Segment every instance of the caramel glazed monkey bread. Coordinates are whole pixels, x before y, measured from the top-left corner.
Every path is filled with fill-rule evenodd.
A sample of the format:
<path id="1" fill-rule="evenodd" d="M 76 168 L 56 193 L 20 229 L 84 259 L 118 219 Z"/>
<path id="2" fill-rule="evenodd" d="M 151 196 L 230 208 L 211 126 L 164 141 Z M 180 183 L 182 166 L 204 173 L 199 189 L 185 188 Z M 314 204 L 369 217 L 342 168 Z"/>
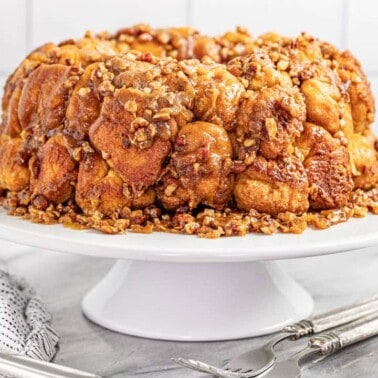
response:
<path id="1" fill-rule="evenodd" d="M 137 232 L 165 231 L 195 234 L 202 236 L 241 235 L 251 232 L 302 232 L 307 225 L 324 228 L 354 216 L 363 216 L 369 211 L 378 214 L 378 180 L 377 143 L 370 127 L 374 118 L 374 102 L 369 83 L 358 62 L 348 50 L 343 52 L 304 33 L 294 39 L 270 33 L 254 38 L 241 28 L 218 37 L 207 37 L 190 28 L 153 29 L 144 24 L 118 31 L 115 35 L 87 33 L 83 39 L 65 41 L 58 45 L 48 43 L 32 52 L 8 79 L 4 89 L 0 143 L 0 179 L 1 203 L 9 212 L 42 223 L 59 222 L 77 228 L 94 228 L 107 233 L 124 232 L 127 228 Z"/>

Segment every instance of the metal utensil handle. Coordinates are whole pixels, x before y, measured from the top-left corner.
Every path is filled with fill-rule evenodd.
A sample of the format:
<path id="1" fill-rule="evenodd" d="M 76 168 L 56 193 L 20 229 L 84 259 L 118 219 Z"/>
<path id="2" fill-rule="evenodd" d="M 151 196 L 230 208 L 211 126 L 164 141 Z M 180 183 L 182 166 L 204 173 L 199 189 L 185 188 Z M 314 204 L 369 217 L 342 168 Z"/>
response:
<path id="1" fill-rule="evenodd" d="M 317 315 L 310 319 L 313 327 L 313 332 L 316 333 L 336 327 L 350 322 L 360 318 L 368 315 L 378 310 L 378 297 L 376 296 L 365 301 L 353 304 L 353 305 L 344 307 L 328 312 L 324 314 Z"/>
<path id="2" fill-rule="evenodd" d="M 0 372 L 16 378 L 40 378 L 44 377 L 53 378 L 102 378 L 97 375 L 85 372 L 48 362 L 36 360 L 27 357 L 11 355 L 0 353 Z"/>
<path id="3" fill-rule="evenodd" d="M 377 312 L 364 318 L 359 319 L 353 322 L 317 336 L 312 337 L 309 341 L 310 347 L 320 349 L 321 354 L 327 355 L 331 354 L 345 347 L 369 338 L 378 334 L 378 312 Z"/>
<path id="4" fill-rule="evenodd" d="M 314 333 L 318 333 L 350 322 L 373 313 L 374 311 L 378 311 L 378 296 L 347 306 L 336 309 L 313 317 L 313 318 L 301 320 L 301 321 L 285 327 L 283 331 L 292 334 L 292 338 L 296 339 Z"/>

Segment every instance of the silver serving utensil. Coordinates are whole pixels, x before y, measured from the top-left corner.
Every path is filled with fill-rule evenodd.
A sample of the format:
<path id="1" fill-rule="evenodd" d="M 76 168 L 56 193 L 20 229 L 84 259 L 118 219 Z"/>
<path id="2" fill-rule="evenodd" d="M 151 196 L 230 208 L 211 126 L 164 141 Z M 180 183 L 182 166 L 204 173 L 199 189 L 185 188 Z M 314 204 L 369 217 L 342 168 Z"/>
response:
<path id="1" fill-rule="evenodd" d="M 0 373 L 16 378 L 101 378 L 100 376 L 75 369 L 48 362 L 32 359 L 28 357 L 12 355 L 3 353 L 0 353 Z"/>
<path id="2" fill-rule="evenodd" d="M 301 372 L 300 363 L 304 360 L 311 358 L 314 354 L 321 354 L 324 358 L 348 346 L 369 338 L 378 335 L 378 314 L 376 313 L 365 318 L 359 319 L 353 322 L 330 331 L 311 338 L 307 347 L 301 351 L 296 353 L 287 359 L 282 361 L 278 361 L 273 367 L 262 374 L 258 377 L 271 378 L 280 378 L 284 377 L 291 378 L 297 378 L 301 376 Z"/>
<path id="3" fill-rule="evenodd" d="M 345 324 L 357 319 L 368 315 L 378 310 L 378 296 L 356 303 L 352 305 L 339 308 L 326 313 L 315 316 L 312 318 L 303 320 L 297 323 L 284 327 L 282 331 L 271 339 L 264 345 L 236 357 L 230 361 L 221 369 L 210 365 L 200 361 L 184 359 L 182 358 L 172 359 L 177 363 L 188 368 L 212 374 L 216 371 L 219 377 L 221 372 L 238 373 L 238 374 L 247 373 L 249 377 L 257 376 L 266 370 L 274 364 L 276 357 L 273 347 L 283 340 L 290 339 L 296 340 L 310 334 L 317 333 Z"/>
<path id="4" fill-rule="evenodd" d="M 378 334 L 378 312 L 343 326 L 337 328 L 331 331 L 315 336 L 310 339 L 307 347 L 283 360 L 275 362 L 272 366 L 261 373 L 257 377 L 266 378 L 297 378 L 301 376 L 301 372 L 300 363 L 316 355 L 323 356 L 315 362 L 317 362 L 334 353 L 348 346 L 363 340 L 365 340 Z M 182 359 L 176 359 L 177 363 L 190 368 L 195 364 L 196 370 L 200 371 L 224 378 L 247 378 L 256 377 L 255 372 L 231 372 L 202 363 L 198 361 Z"/>

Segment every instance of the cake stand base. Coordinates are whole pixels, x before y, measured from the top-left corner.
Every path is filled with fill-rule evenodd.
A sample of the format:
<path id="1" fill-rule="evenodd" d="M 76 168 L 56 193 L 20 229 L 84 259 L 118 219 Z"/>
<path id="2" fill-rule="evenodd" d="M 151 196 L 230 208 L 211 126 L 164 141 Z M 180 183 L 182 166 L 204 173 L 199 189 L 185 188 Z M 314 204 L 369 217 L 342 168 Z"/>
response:
<path id="1" fill-rule="evenodd" d="M 262 335 L 277 331 L 287 324 L 309 316 L 313 308 L 313 301 L 309 294 L 274 262 L 196 263 L 174 263 L 119 260 L 110 271 L 85 297 L 82 303 L 84 314 L 92 321 L 106 328 L 123 333 L 156 339 L 194 341 L 227 340 Z"/>

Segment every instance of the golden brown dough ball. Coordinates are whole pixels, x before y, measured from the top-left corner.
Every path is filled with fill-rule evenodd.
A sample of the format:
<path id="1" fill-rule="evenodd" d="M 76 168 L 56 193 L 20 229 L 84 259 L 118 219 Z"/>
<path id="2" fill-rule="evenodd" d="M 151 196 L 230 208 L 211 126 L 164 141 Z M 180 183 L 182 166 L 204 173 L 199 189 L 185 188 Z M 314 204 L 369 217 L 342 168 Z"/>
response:
<path id="1" fill-rule="evenodd" d="M 184 205 L 194 208 L 202 203 L 217 208 L 223 208 L 231 196 L 232 188 L 232 178 L 230 174 L 232 151 L 232 146 L 226 131 L 221 126 L 202 121 L 188 124 L 181 128 L 176 139 L 170 165 L 169 165 L 161 188 L 159 188 L 158 197 L 165 207 L 169 209 L 174 209 Z"/>
<path id="2" fill-rule="evenodd" d="M 63 135 L 55 135 L 48 140 L 47 143 L 40 147 L 36 155 L 32 157 L 29 163 L 31 174 L 30 186 L 32 198 L 41 196 L 52 202 L 61 203 L 69 199 L 74 190 L 77 175 L 77 171 L 75 162 L 71 156 L 69 142 Z"/>
<path id="3" fill-rule="evenodd" d="M 22 129 L 31 129 L 35 130 L 34 134 L 44 134 L 50 130 L 62 125 L 65 117 L 66 107 L 66 99 L 69 92 L 66 83 L 70 75 L 71 68 L 60 64 L 53 64 L 49 65 L 43 64 L 29 75 L 27 82 L 23 88 L 19 104 L 19 110 L 18 115 Z"/>
<path id="4" fill-rule="evenodd" d="M 16 192 L 24 190 L 29 185 L 30 175 L 27 163 L 23 158 L 22 153 L 22 140 L 18 138 L 9 139 L 4 137 L 0 146 L 0 189 L 4 189 Z"/>
<path id="5" fill-rule="evenodd" d="M 349 139 L 348 144 L 348 151 L 350 155 L 351 165 L 351 170 L 354 181 L 354 186 L 357 188 L 369 189 L 375 186 L 378 181 L 378 166 L 377 153 L 375 150 L 376 139 L 372 133 L 366 133 L 366 135 L 362 135 L 355 132 Z"/>
<path id="6" fill-rule="evenodd" d="M 306 123 L 304 132 L 298 140 L 298 145 L 303 153 L 305 159 L 304 162 L 310 186 L 310 204 L 313 209 L 331 209 L 338 208 L 344 205 L 348 202 L 353 187 L 353 183 L 350 168 L 350 159 L 347 148 L 341 144 L 339 140 L 331 136 L 324 128 L 310 123 Z"/>
<path id="7" fill-rule="evenodd" d="M 289 157 L 276 160 L 267 160 L 260 155 L 252 164 L 248 166 L 245 172 L 241 173 L 236 177 L 234 193 L 238 208 L 245 210 L 255 209 L 262 212 L 274 215 L 287 211 L 300 214 L 308 210 L 309 206 L 308 198 L 309 192 L 309 184 L 305 169 L 300 161 L 294 157 Z"/>
<path id="8" fill-rule="evenodd" d="M 195 90 L 194 107 L 193 111 L 196 117 L 204 121 L 214 123 L 222 126 L 227 130 L 231 130 L 235 127 L 237 114 L 241 95 L 246 91 L 240 80 L 226 70 L 225 66 L 221 65 L 215 65 L 208 63 L 209 64 L 195 66 L 195 73 L 190 73 L 195 81 Z"/>
<path id="9" fill-rule="evenodd" d="M 253 145 L 257 145 L 261 154 L 268 159 L 273 159 L 293 153 L 293 145 L 294 141 L 301 133 L 303 129 L 303 122 L 306 116 L 306 108 L 301 94 L 297 87 L 286 88 L 277 85 L 270 88 L 265 88 L 258 92 L 249 92 L 247 97 L 242 103 L 239 110 L 237 136 L 242 139 L 245 146 Z"/>

